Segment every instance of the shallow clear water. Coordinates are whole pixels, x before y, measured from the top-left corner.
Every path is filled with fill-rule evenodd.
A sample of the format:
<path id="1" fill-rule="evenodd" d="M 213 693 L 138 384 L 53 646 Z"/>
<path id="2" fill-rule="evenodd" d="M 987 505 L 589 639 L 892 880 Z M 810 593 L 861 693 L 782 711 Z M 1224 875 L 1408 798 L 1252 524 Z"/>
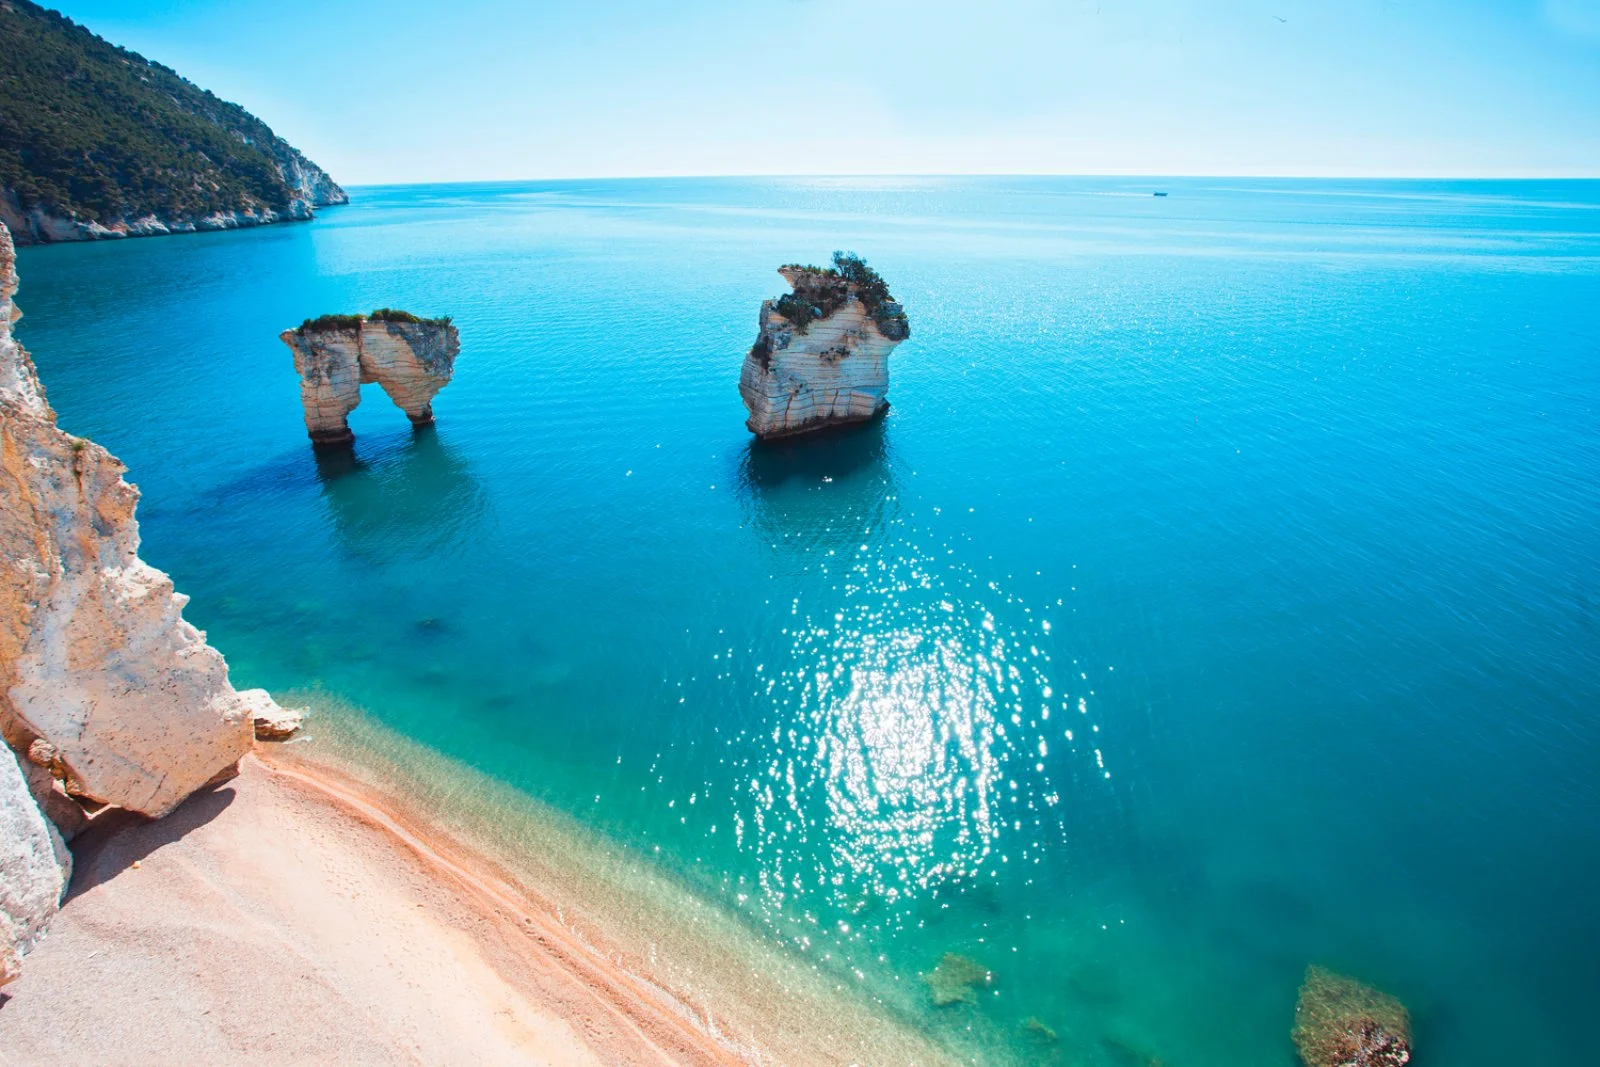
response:
<path id="1" fill-rule="evenodd" d="M 1424 1063 L 1470 1065 L 1600 1062 L 1592 1008 L 1600 987 L 1600 624 L 1600 183 L 1175 181 L 1054 179 L 584 181 L 369 189 L 308 227 L 23 251 L 22 327 L 65 428 L 111 447 L 141 487 L 145 557 L 171 573 L 241 685 L 319 689 L 628 843 L 781 942 L 936 1032 L 983 1034 L 995 1061 L 1288 1065 L 1294 993 L 1307 962 L 1330 964 L 1398 994 L 1412 1007 Z M 822 259 L 836 247 L 858 250 L 887 276 L 914 324 L 893 362 L 892 412 L 870 427 L 768 449 L 751 445 L 735 383 L 761 298 L 780 293 L 779 262 Z M 400 412 L 369 386 L 352 458 L 315 457 L 305 442 L 290 354 L 274 335 L 309 315 L 386 305 L 455 316 L 464 342 L 456 379 L 437 399 L 438 428 L 414 437 Z M 976 1007 L 933 1009 L 919 977 L 947 950 L 979 959 L 998 979 Z M 1021 1026 L 1032 1015 L 1062 1035 L 1047 1045 Z"/>

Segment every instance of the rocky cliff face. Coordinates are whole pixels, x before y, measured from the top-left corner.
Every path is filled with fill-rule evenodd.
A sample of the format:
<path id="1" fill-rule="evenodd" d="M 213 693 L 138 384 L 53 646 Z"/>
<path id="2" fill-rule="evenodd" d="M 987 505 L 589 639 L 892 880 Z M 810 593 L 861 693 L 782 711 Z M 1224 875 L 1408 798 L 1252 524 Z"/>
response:
<path id="1" fill-rule="evenodd" d="M 858 259 L 837 254 L 832 270 L 790 266 L 779 269 L 795 293 L 762 304 L 758 338 L 744 361 L 739 388 L 749 415 L 747 429 L 764 439 L 802 433 L 829 426 L 865 421 L 887 409 L 888 356 L 910 333 L 902 308 L 890 299 L 882 281 Z"/>
<path id="2" fill-rule="evenodd" d="M 274 139 L 271 149 L 283 180 L 296 193 L 296 199 L 311 207 L 334 206 L 348 204 L 349 196 L 327 173 L 292 146 L 280 139 Z"/>
<path id="3" fill-rule="evenodd" d="M 141 211 L 137 206 L 125 206 L 94 217 L 33 196 L 25 197 L 0 182 L 0 224 L 9 228 L 17 245 L 163 235 L 237 229 L 288 221 L 309 221 L 315 217 L 315 208 L 348 204 L 348 194 L 324 171 L 283 140 L 274 138 L 262 146 L 276 172 L 277 184 L 285 192 L 275 203 L 244 193 L 235 198 L 242 206 L 206 211 L 181 210 Z"/>
<path id="4" fill-rule="evenodd" d="M 11 298 L 17 287 L 11 234 L 0 225 L 0 733 L 22 761 L 0 751 L 0 957 L 24 951 L 54 908 L 67 866 L 59 861 L 54 876 L 38 831 L 44 820 L 70 836 L 85 817 L 80 800 L 95 808 L 110 804 L 158 818 L 240 758 L 250 748 L 253 721 L 276 707 L 262 691 L 235 692 L 223 659 L 180 614 L 187 598 L 175 593 L 170 578 L 138 558 L 137 491 L 121 478 L 125 468 L 102 447 L 60 431 L 29 357 L 11 335 L 19 313 Z"/>
<path id="5" fill-rule="evenodd" d="M 372 317 L 328 316 L 279 334 L 294 354 L 295 369 L 300 375 L 303 407 L 308 433 L 314 443 L 326 445 L 344 444 L 354 440 L 346 419 L 360 402 L 360 385 L 375 381 L 416 426 L 433 422 L 431 400 L 450 381 L 460 346 L 458 332 L 448 319 L 422 320 L 404 313 L 376 312 Z"/>
<path id="6" fill-rule="evenodd" d="M 283 183 L 292 192 L 286 202 L 277 207 L 255 200 L 245 207 L 205 212 L 156 213 L 127 210 L 103 219 L 90 218 L 35 200 L 25 207 L 15 190 L 0 186 L 0 224 L 11 230 L 18 245 L 231 230 L 288 221 L 309 221 L 315 217 L 315 208 L 347 204 L 350 198 L 327 174 L 282 140 L 267 146 Z"/>

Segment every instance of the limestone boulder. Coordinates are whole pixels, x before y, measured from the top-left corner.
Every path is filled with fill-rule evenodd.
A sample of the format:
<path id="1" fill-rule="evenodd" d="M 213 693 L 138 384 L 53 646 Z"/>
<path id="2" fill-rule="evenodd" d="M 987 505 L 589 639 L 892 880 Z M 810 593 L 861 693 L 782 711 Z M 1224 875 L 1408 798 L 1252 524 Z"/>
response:
<path id="1" fill-rule="evenodd" d="M 253 725 L 254 738 L 260 741 L 280 742 L 290 739 L 300 730 L 309 709 L 302 707 L 285 708 L 276 703 L 265 689 L 252 689 L 239 692 L 240 699 L 244 701 Z"/>
<path id="2" fill-rule="evenodd" d="M 71 857 L 62 840 L 34 802 L 15 754 L 6 745 L 0 745 L 0 986 L 17 976 L 23 956 L 43 933 L 57 910 L 71 874 Z"/>
<path id="3" fill-rule="evenodd" d="M 55 752 L 54 747 L 41 738 L 33 742 L 26 754 L 20 754 L 19 762 L 30 791 L 40 810 L 66 841 L 70 841 L 79 833 L 90 825 L 91 819 L 78 800 L 67 793 L 65 784 L 67 772 Z"/>

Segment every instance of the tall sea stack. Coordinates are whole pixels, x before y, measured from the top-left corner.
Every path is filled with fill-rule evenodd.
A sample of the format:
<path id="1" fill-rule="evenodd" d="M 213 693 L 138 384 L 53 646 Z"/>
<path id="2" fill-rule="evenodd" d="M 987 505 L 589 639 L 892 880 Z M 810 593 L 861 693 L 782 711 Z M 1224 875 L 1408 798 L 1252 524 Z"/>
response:
<path id="1" fill-rule="evenodd" d="M 833 268 L 787 265 L 778 270 L 794 291 L 761 306 L 758 337 L 744 360 L 740 383 L 741 396 L 750 414 L 746 426 L 760 438 L 768 439 L 869 420 L 887 408 L 888 356 L 909 334 L 908 320 L 900 304 L 894 301 L 883 279 L 856 255 L 835 252 Z"/>

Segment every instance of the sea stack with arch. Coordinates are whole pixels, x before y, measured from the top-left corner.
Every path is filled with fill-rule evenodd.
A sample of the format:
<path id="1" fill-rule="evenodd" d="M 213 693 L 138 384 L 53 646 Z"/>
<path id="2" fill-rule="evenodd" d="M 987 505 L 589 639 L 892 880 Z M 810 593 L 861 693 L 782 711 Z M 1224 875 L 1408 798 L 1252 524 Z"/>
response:
<path id="1" fill-rule="evenodd" d="M 843 424 L 865 422 L 887 409 L 888 356 L 909 334 L 908 320 L 901 305 L 895 302 L 881 276 L 853 253 L 835 252 L 831 268 L 790 264 L 778 270 L 794 291 L 762 304 L 758 337 L 744 360 L 739 392 L 749 413 L 747 428 L 762 439 L 787 436 Z"/>
<path id="2" fill-rule="evenodd" d="M 448 317 L 425 319 L 404 311 L 380 308 L 369 315 L 325 315 L 279 334 L 294 354 L 295 367 L 300 376 L 305 422 L 314 445 L 344 445 L 355 439 L 348 426 L 348 415 L 360 402 L 360 386 L 375 381 L 417 427 L 433 423 L 432 400 L 451 379 L 460 346 L 458 332 Z"/>

